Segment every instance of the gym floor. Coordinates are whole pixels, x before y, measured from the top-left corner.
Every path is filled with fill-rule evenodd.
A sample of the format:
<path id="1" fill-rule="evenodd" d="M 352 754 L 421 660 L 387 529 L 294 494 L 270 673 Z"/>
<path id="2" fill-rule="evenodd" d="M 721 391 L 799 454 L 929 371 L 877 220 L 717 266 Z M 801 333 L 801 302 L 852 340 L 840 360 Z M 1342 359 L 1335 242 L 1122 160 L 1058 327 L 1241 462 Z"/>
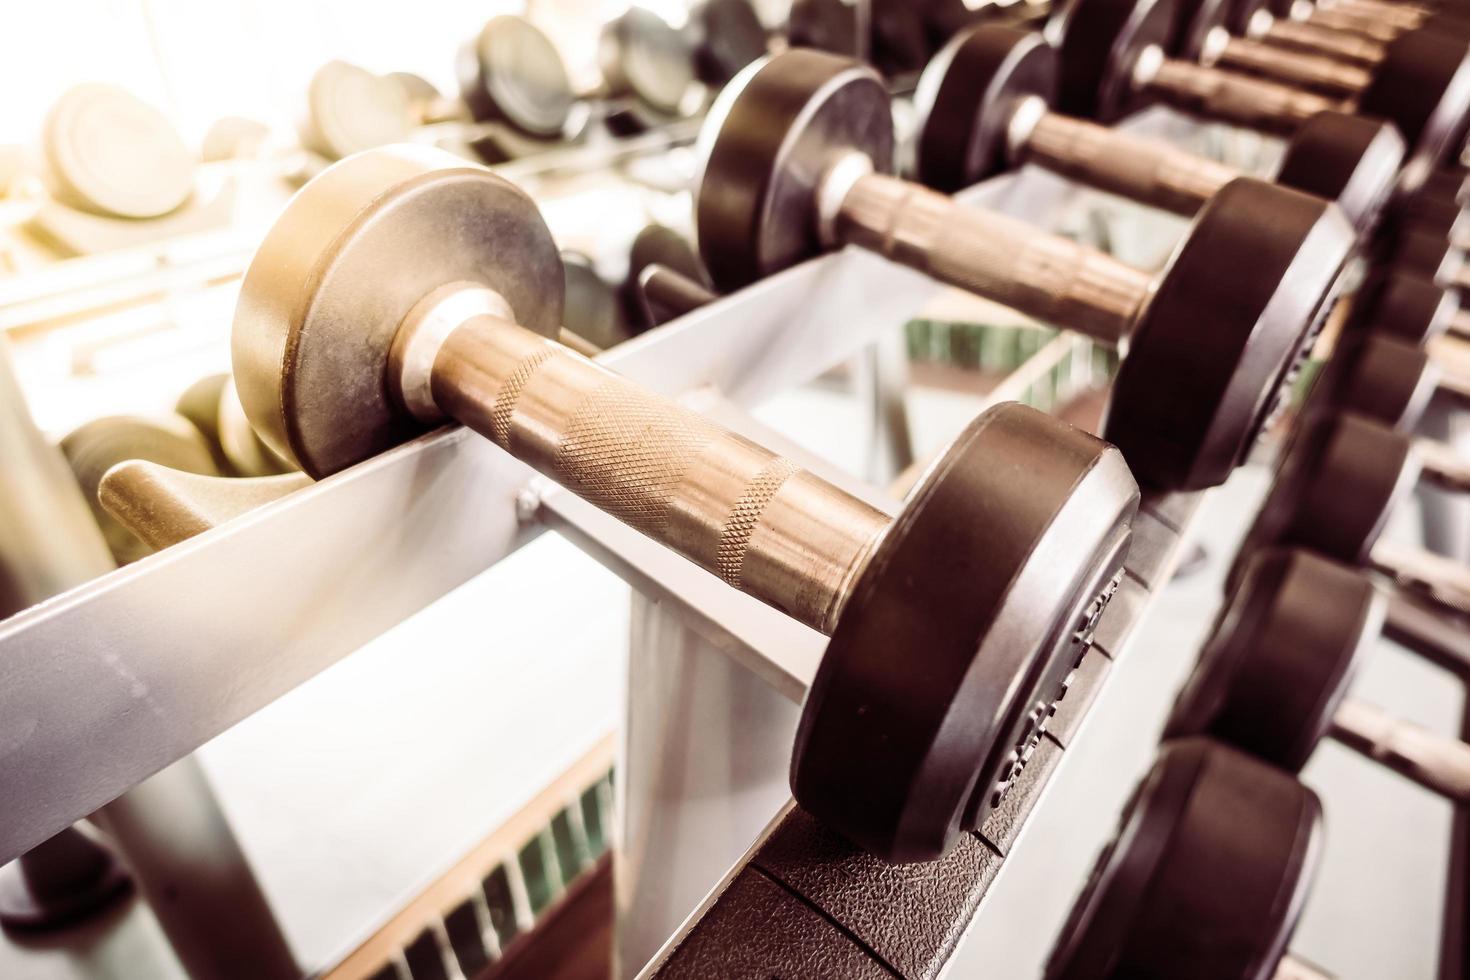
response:
<path id="1" fill-rule="evenodd" d="M 569 762 L 587 748 L 583 732 L 614 728 L 622 699 L 621 653 L 627 628 L 626 586 L 563 541 L 547 538 L 482 576 L 206 746 L 201 755 L 303 965 L 321 971 L 351 949 L 385 916 L 505 818 L 490 801 L 484 776 L 513 768 L 525 738 Z M 950 976 L 1036 977 L 1060 922 L 1139 774 L 1147 768 L 1161 722 L 1214 614 L 1227 561 L 1267 483 L 1267 467 L 1255 464 L 1211 496 L 1196 527 L 1208 559 L 1201 570 L 1167 588 L 1099 702 L 1073 756 L 1052 787 L 953 963 Z M 1316 753 L 1304 777 L 1324 797 L 1327 825 L 1325 861 L 1292 949 L 1345 980 L 1426 980 L 1435 976 L 1451 808 L 1435 797 L 1329 744 Z M 0 936 L 0 976 L 8 980 L 85 980 L 183 977 L 150 913 L 136 901 L 83 928 L 40 940 Z M 1463 696 L 1459 683 L 1385 642 L 1357 676 L 1355 694 L 1447 735 L 1457 729 Z M 863 433 L 852 398 L 830 386 L 816 386 L 779 397 L 760 413 L 762 419 L 843 465 L 861 460 Z M 975 411 L 973 397 L 919 388 L 909 402 L 918 450 L 937 447 Z M 560 660 L 556 688 L 532 692 L 504 680 L 515 655 Z M 548 705 L 536 732 L 503 731 L 495 720 L 511 701 Z M 496 622 L 495 651 L 463 642 L 467 625 Z M 1389 531 L 1403 541 L 1417 539 L 1417 515 L 1404 512 Z M 577 597 L 578 615 L 565 615 L 568 598 Z"/>

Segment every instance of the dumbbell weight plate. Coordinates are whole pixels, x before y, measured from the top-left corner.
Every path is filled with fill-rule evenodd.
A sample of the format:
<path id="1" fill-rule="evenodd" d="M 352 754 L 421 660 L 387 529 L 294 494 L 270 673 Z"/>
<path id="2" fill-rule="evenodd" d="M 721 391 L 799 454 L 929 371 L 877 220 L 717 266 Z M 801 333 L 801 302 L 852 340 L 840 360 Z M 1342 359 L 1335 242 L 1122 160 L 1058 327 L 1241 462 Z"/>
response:
<path id="1" fill-rule="evenodd" d="M 1386 46 L 1384 59 L 1374 70 L 1370 84 L 1357 99 L 1356 111 L 1363 115 L 1393 120 L 1411 149 L 1411 160 L 1419 171 L 1414 179 L 1421 182 L 1439 165 L 1458 158 L 1467 117 L 1470 117 L 1470 47 L 1462 36 L 1458 38 L 1423 28 L 1400 36 Z"/>
<path id="2" fill-rule="evenodd" d="M 1281 404 L 1338 292 L 1356 238 L 1340 213 L 1313 197 L 1249 178 L 1238 178 L 1225 185 L 1199 211 L 1138 320 L 1113 383 L 1103 433 L 1132 460 L 1149 461 L 1149 480 L 1161 486 L 1203 487 L 1220 482 L 1241 462 Z"/>
<path id="3" fill-rule="evenodd" d="M 866 55 L 864 40 L 859 37 L 859 14 L 857 0 L 792 0 L 786 32 L 792 47 L 808 47 L 840 54 L 862 57 Z"/>
<path id="4" fill-rule="evenodd" d="M 1267 980 L 1281 957 L 1304 903 L 1319 849 L 1321 809 L 1317 796 L 1289 775 L 1207 739 L 1188 739 L 1168 743 L 1126 807 L 1117 835 L 1101 855 L 1065 926 L 1044 972 L 1046 980 L 1119 980 L 1142 977 L 1188 977 L 1192 980 Z"/>
<path id="5" fill-rule="evenodd" d="M 648 322 L 642 294 L 641 277 L 645 269 L 652 265 L 658 265 L 668 268 L 700 286 L 708 286 L 709 277 L 700 259 L 686 239 L 670 228 L 657 224 L 649 224 L 637 234 L 629 250 L 629 266 L 622 290 L 629 320 L 644 330 L 654 325 Z"/>
<path id="6" fill-rule="evenodd" d="M 1402 432 L 1415 431 L 1440 383 L 1438 373 L 1421 347 L 1371 330 L 1363 330 L 1342 338 L 1312 389 L 1313 402 L 1320 396 L 1325 411 L 1346 410 L 1371 418 Z"/>
<path id="7" fill-rule="evenodd" d="M 599 58 L 609 89 L 616 94 L 632 94 L 655 110 L 670 115 L 677 114 L 694 79 L 693 53 L 686 39 L 658 15 L 643 8 L 631 7 L 624 14 L 604 25 L 599 46 Z"/>
<path id="8" fill-rule="evenodd" d="M 1206 734 L 1291 772 L 1300 771 L 1325 734 L 1352 678 L 1354 666 L 1378 634 L 1385 610 L 1370 579 L 1354 571 L 1299 550 L 1272 549 L 1253 555 L 1231 599 L 1213 626 L 1195 669 L 1180 692 L 1165 729 L 1165 739 Z"/>
<path id="9" fill-rule="evenodd" d="M 866 154 L 880 172 L 892 172 L 894 151 L 888 92 L 870 71 L 857 63 L 834 75 L 830 59 L 786 56 L 779 59 L 750 65 L 720 93 L 702 129 L 702 136 L 720 135 L 714 144 L 701 147 L 703 167 L 696 186 L 696 207 L 700 254 L 720 292 L 733 291 L 819 251 L 815 192 L 826 165 L 839 152 L 850 149 Z"/>
<path id="10" fill-rule="evenodd" d="M 768 48 L 766 32 L 749 0 L 705 0 L 692 10 L 690 21 L 697 73 L 701 81 L 713 86 L 722 86 L 748 64 L 766 54 Z"/>
<path id="11" fill-rule="evenodd" d="M 108 216 L 142 219 L 159 217 L 179 208 L 194 192 L 195 159 L 169 121 L 158 111 L 116 85 L 86 84 L 69 89 L 50 110 L 44 123 L 43 146 L 47 174 L 53 196 L 69 206 Z"/>
<path id="12" fill-rule="evenodd" d="M 299 135 L 305 147 L 330 160 L 337 160 L 370 148 L 401 142 L 407 139 L 411 129 L 410 107 L 406 96 L 400 86 L 391 80 L 345 62 L 330 61 L 317 70 L 308 86 L 306 113 L 299 126 Z"/>
<path id="13" fill-rule="evenodd" d="M 521 17 L 503 15 L 490 18 L 475 40 L 461 49 L 458 62 L 461 96 L 476 121 L 503 121 L 529 135 L 547 139 L 562 134 L 575 99 L 564 62 L 551 40 L 535 25 Z"/>
<path id="14" fill-rule="evenodd" d="M 1101 442 L 1049 416 L 1013 404 L 980 415 L 918 486 L 870 558 L 842 614 L 806 701 L 795 744 L 791 781 L 799 800 L 848 815 L 844 832 L 873 851 L 903 860 L 934 854 L 960 828 L 976 829 L 994 804 L 996 789 L 1019 775 L 1088 646 L 1099 615 L 1117 583 L 1134 509 L 1133 483 L 1116 451 L 1100 452 Z M 1090 569 L 1074 581 L 1057 580 L 1060 568 Z M 974 756 L 976 744 L 995 747 L 981 765 Z M 1036 623 L 1057 623 L 1051 635 L 1037 635 Z M 878 702 L 874 690 L 892 693 Z"/>
<path id="15" fill-rule="evenodd" d="M 1059 31 L 1058 58 L 1059 74 L 1057 110 L 1103 122 L 1114 122 L 1143 106 L 1147 100 L 1132 86 L 1133 70 L 1141 54 L 1150 46 L 1166 47 L 1174 24 L 1174 4 L 1169 0 L 1075 0 L 1067 5 L 1048 28 Z"/>
<path id="16" fill-rule="evenodd" d="M 1457 300 L 1450 291 L 1439 288 L 1434 283 L 1411 274 L 1383 274 L 1372 278 L 1355 294 L 1350 315 L 1353 327 L 1382 332 L 1420 347 L 1445 332 L 1459 307 Z"/>
<path id="17" fill-rule="evenodd" d="M 628 326 L 623 307 L 615 290 L 598 275 L 590 258 L 577 252 L 562 252 L 565 284 L 564 323 L 566 328 L 600 349 L 607 349 L 630 338 L 633 334 Z"/>
<path id="18" fill-rule="evenodd" d="M 941 190 L 956 191 L 1009 168 L 1008 131 L 1014 109 L 1023 98 L 1036 95 L 1050 105 L 1055 98 L 1058 77 L 1055 52 L 1039 32 L 1016 32 L 983 30 L 956 35 L 941 49 L 921 79 L 914 101 L 924 122 L 919 134 L 920 146 L 916 155 L 919 182 Z"/>
<path id="19" fill-rule="evenodd" d="M 1403 138 L 1391 123 L 1361 115 L 1326 110 L 1310 117 L 1287 139 L 1286 150 L 1274 178 L 1276 182 L 1336 202 L 1359 229 L 1377 228 L 1378 218 L 1394 194 L 1406 152 Z"/>
<path id="20" fill-rule="evenodd" d="M 1408 440 L 1375 422 L 1348 415 L 1309 418 L 1299 426 L 1283 455 L 1273 485 L 1244 540 L 1228 578 L 1234 587 L 1252 553 L 1271 546 L 1304 547 L 1351 565 L 1361 565 L 1391 515 L 1392 508 L 1418 477 Z"/>
<path id="21" fill-rule="evenodd" d="M 243 282 L 231 346 L 240 399 L 261 437 L 282 456 L 318 478 L 398 444 L 422 429 L 392 405 L 387 383 L 387 347 L 398 325 L 417 302 L 445 283 L 473 280 L 504 296 L 522 326 L 553 338 L 562 324 L 563 279 L 558 252 L 531 200 L 511 187 L 484 179 L 479 168 L 424 170 L 441 164 L 444 155 L 416 147 L 396 147 L 339 162 L 305 186 L 263 243 Z M 346 383 L 365 386 L 347 398 L 338 389 Z"/>
<path id="22" fill-rule="evenodd" d="M 231 379 L 228 373 L 218 373 L 205 376 L 192 384 L 180 395 L 175 404 L 174 411 L 194 425 L 204 439 L 219 470 L 224 473 L 230 467 L 220 444 L 219 413 L 222 392 Z"/>
<path id="23" fill-rule="evenodd" d="M 103 509 L 96 497 L 103 475 L 113 466 L 128 459 L 145 459 L 180 471 L 208 475 L 218 475 L 216 464 L 201 434 L 181 417 L 149 418 L 119 416 L 103 418 L 84 424 L 63 438 L 60 445 L 117 562 L 125 564 L 150 554 L 152 550 Z"/>

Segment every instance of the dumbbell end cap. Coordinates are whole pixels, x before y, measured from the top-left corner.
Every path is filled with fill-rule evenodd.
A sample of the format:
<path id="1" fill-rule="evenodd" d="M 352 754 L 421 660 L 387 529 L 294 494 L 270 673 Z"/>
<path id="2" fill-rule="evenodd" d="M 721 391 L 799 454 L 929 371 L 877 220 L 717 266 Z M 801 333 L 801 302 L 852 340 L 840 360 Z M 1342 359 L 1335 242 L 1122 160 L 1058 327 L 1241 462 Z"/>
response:
<path id="1" fill-rule="evenodd" d="M 410 310 L 430 292 L 452 282 L 476 283 L 501 295 L 523 327 L 554 338 L 561 324 L 564 279 L 556 246 L 532 200 L 512 184 L 447 152 L 418 146 L 396 146 L 356 154 L 328 168 L 299 191 L 262 241 L 243 280 L 232 333 L 233 372 L 248 419 L 269 446 L 317 479 L 390 448 L 423 430 L 391 396 L 387 368 L 394 335 Z"/>
<path id="2" fill-rule="evenodd" d="M 792 757 L 794 796 L 807 809 L 873 853 L 895 862 L 938 859 L 962 830 L 975 829 L 1030 755 L 1070 677 L 1091 643 L 1093 629 L 1118 581 L 1138 500 L 1137 487 L 1115 449 L 1061 421 L 1016 403 L 1003 403 L 980 415 L 922 479 L 864 567 L 843 610 L 804 706 Z"/>

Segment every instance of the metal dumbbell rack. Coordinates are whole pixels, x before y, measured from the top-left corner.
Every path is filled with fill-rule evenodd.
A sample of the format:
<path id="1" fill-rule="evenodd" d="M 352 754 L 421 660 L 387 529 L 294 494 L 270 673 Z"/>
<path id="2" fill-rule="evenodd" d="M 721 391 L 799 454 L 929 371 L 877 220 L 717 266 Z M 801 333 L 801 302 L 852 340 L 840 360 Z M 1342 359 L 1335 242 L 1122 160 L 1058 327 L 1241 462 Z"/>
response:
<path id="1" fill-rule="evenodd" d="M 786 771 L 798 699 L 822 654 L 822 637 L 733 590 L 538 476 L 493 446 L 456 429 L 433 433 L 0 624 L 0 860 L 8 860 L 200 746 L 508 556 L 549 528 L 563 533 L 634 586 L 627 706 L 618 778 L 618 956 L 622 975 L 632 976 L 653 956 L 650 976 L 696 975 L 700 950 L 727 956 L 755 893 L 779 886 L 790 915 L 743 941 L 830 944 L 829 954 L 883 960 L 903 976 L 937 976 L 999 877 L 1044 843 L 1022 833 L 1052 780 L 1069 766 L 1068 746 L 1155 597 L 1172 574 L 1201 494 L 1146 497 L 1123 585 L 1099 627 L 1097 646 L 1023 779 L 981 832 L 940 863 L 887 869 L 821 829 L 789 804 Z M 917 274 L 851 248 L 799 266 L 602 355 L 601 362 L 661 393 L 683 397 L 754 440 L 776 443 L 791 458 L 890 512 L 898 503 L 776 436 L 745 410 L 859 355 L 918 311 L 941 288 Z M 1070 184 L 1028 170 L 974 187 L 959 199 L 1048 224 L 1071 198 Z M 989 397 L 1016 398 L 1065 360 L 1085 374 L 1092 361 L 1089 341 L 1064 333 L 1044 346 Z M 1150 112 L 1125 124 L 1136 131 L 1187 130 L 1176 118 Z M 506 786 L 507 798 L 539 787 Z"/>

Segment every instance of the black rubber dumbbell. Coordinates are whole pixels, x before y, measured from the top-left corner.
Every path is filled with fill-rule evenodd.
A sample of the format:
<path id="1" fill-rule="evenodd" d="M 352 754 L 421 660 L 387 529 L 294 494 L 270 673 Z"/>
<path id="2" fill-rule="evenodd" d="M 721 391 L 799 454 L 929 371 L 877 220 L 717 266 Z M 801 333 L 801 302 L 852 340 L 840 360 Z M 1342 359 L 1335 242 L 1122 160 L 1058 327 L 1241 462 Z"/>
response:
<path id="1" fill-rule="evenodd" d="M 1237 169 L 1174 147 L 1166 141 L 1135 136 L 1113 128 L 1054 112 L 1059 72 L 1055 50 L 1039 33 L 986 24 L 956 36 L 925 69 L 915 96 L 921 119 L 915 150 L 916 175 L 923 184 L 953 192 L 1010 168 L 1033 164 L 1087 184 L 1166 211 L 1187 216 L 1195 214 L 1219 189 L 1242 175 Z M 1390 123 L 1330 110 L 1307 119 L 1290 138 L 1276 179 L 1284 185 L 1335 201 L 1359 230 L 1370 230 L 1395 187 L 1405 151 L 1402 139 Z"/>
<path id="2" fill-rule="evenodd" d="M 1348 565 L 1369 569 L 1459 615 L 1470 615 L 1470 570 L 1460 563 L 1428 552 L 1379 540 L 1389 517 L 1420 480 L 1451 490 L 1470 491 L 1470 465 L 1445 444 L 1400 433 L 1371 419 L 1347 413 L 1304 419 L 1284 451 L 1270 491 L 1245 538 L 1230 573 L 1231 584 L 1237 583 L 1253 553 L 1266 547 L 1302 547 Z"/>
<path id="3" fill-rule="evenodd" d="M 655 223 L 646 226 L 636 235 L 629 249 L 629 264 L 622 291 L 630 322 L 637 324 L 640 331 L 658 325 L 668 318 L 664 313 L 672 313 L 696 295 L 691 293 L 675 307 L 664 308 L 662 302 L 656 299 L 651 306 L 645 290 L 644 273 L 649 266 L 657 266 L 677 274 L 683 281 L 698 287 L 698 293 L 709 293 L 710 279 L 694 248 L 683 235 L 666 226 Z M 682 283 L 669 280 L 666 273 L 660 272 L 653 277 L 664 282 L 655 290 L 672 285 L 675 296 L 688 292 Z"/>
<path id="4" fill-rule="evenodd" d="M 1179 7 L 1171 0 L 1080 0 L 1065 7 L 1048 26 L 1049 36 L 1058 36 L 1061 74 L 1057 107 L 1064 112 L 1110 122 L 1154 100 L 1216 120 L 1283 135 L 1291 134 L 1311 117 L 1325 110 L 1346 110 L 1395 123 L 1410 149 L 1405 188 L 1410 190 L 1459 151 L 1462 129 L 1470 109 L 1470 49 L 1462 42 L 1426 31 L 1404 36 L 1388 46 L 1386 56 L 1363 89 L 1345 100 L 1197 63 L 1203 46 L 1224 15 L 1218 10 L 1202 10 L 1182 48 L 1168 48 Z"/>
<path id="5" fill-rule="evenodd" d="M 325 171 L 297 194 L 266 236 L 243 280 L 233 333 L 234 373 L 247 414 L 264 439 L 315 477 L 335 472 L 454 418 L 601 509 L 740 589 L 832 638 L 804 704 L 793 757 L 792 788 L 803 806 L 873 852 L 897 861 L 934 858 L 1001 799 L 1032 753 L 1117 583 L 1139 496 L 1118 450 L 1044 414 L 1009 402 L 983 414 L 951 446 L 893 519 L 788 461 L 609 371 L 549 340 L 561 326 L 563 274 L 557 249 L 533 202 L 509 181 L 448 155 L 415 148 L 361 154 Z"/>
<path id="6" fill-rule="evenodd" d="M 1300 550 L 1273 549 L 1254 553 L 1211 631 L 1196 666 L 1181 691 L 1165 729 L 1165 739 L 1206 734 L 1292 772 L 1300 772 L 1321 740 L 1329 737 L 1431 791 L 1462 804 L 1470 800 L 1470 746 L 1393 717 L 1348 693 L 1357 666 L 1381 633 L 1385 615 L 1385 597 L 1364 574 Z M 1465 664 L 1448 664 L 1464 675 Z"/>
<path id="7" fill-rule="evenodd" d="M 1289 774 L 1211 740 L 1196 738 L 1168 742 L 1124 809 L 1117 834 L 1100 855 L 1059 936 L 1042 976 L 1048 980 L 1135 980 L 1139 978 L 1189 978 L 1193 980 L 1265 980 L 1281 961 L 1306 899 L 1321 849 L 1321 805 L 1316 795 Z M 1298 961 L 1277 977 L 1318 978 L 1323 976 Z"/>
<path id="8" fill-rule="evenodd" d="M 701 82 L 713 87 L 723 86 L 748 64 L 768 53 L 769 44 L 767 32 L 750 0 L 701 0 L 690 11 L 686 34 L 692 47 L 696 73 Z"/>
<path id="9" fill-rule="evenodd" d="M 964 207 L 928 188 L 892 177 L 893 136 L 888 93 L 877 73 L 854 61 L 815 51 L 792 50 L 752 66 L 720 94 L 700 136 L 707 153 L 696 195 L 697 239 L 716 288 L 726 293 L 827 249 L 853 244 L 1063 328 L 1071 329 L 1126 350 L 1112 393 L 1103 434 L 1122 450 L 1140 481 L 1167 489 L 1200 488 L 1221 483 L 1241 460 L 1271 413 L 1336 288 L 1340 270 L 1353 250 L 1356 235 L 1336 207 L 1316 197 L 1245 177 L 1225 185 L 1200 211 L 1168 267 L 1157 276 L 1008 216 Z"/>

